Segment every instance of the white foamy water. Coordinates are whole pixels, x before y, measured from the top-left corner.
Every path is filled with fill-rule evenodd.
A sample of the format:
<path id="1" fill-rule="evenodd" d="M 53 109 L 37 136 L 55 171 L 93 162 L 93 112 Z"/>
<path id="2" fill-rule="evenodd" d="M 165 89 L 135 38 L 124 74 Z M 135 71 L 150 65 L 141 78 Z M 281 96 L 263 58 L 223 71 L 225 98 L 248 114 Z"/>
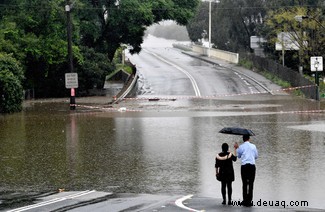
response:
<path id="1" fill-rule="evenodd" d="M 148 47 L 151 48 L 156 47 L 160 47 L 164 48 L 173 47 L 173 44 L 178 43 L 188 45 L 192 42 L 188 41 L 185 41 L 169 40 L 163 38 L 159 38 L 154 36 L 150 34 L 148 36 L 144 38 L 144 41 L 142 45 L 140 46 L 144 47 Z"/>

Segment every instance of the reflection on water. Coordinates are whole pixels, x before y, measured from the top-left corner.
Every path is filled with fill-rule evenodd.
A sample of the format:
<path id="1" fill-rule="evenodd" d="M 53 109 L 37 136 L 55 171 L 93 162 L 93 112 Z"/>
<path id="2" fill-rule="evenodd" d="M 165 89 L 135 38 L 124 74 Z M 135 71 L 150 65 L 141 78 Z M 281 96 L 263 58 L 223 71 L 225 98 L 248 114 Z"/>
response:
<path id="1" fill-rule="evenodd" d="M 214 179 L 214 155 L 220 151 L 222 142 L 227 142 L 232 146 L 233 142 L 242 140 L 239 136 L 226 135 L 217 133 L 223 126 L 242 126 L 253 129 L 257 135 L 251 139 L 258 147 L 260 157 L 257 162 L 257 175 L 255 187 L 255 200 L 275 201 L 280 200 L 307 200 L 310 207 L 325 208 L 324 199 L 325 182 L 321 179 L 325 172 L 325 129 L 315 131 L 307 128 L 324 125 L 324 114 L 302 113 L 274 113 L 278 111 L 285 111 L 287 107 L 280 106 L 290 103 L 279 101 L 275 102 L 253 103 L 261 107 L 235 107 L 241 114 L 231 115 L 233 108 L 226 114 L 224 106 L 218 107 L 227 101 L 194 100 L 185 102 L 196 110 L 186 111 L 181 105 L 177 111 L 157 110 L 138 112 L 69 112 L 67 104 L 42 103 L 27 108 L 25 112 L 0 117 L 0 192 L 11 191 L 44 191 L 62 188 L 69 190 L 95 189 L 102 191 L 141 193 L 164 193 L 185 195 L 190 193 L 221 198 L 219 182 Z M 234 199 L 241 199 L 240 163 L 236 162 L 235 167 L 236 178 L 233 194 Z M 292 110 L 322 109 L 318 103 L 297 104 Z M 245 115 L 246 112 L 269 111 L 273 113 L 264 114 Z M 155 104 L 178 104 L 177 103 L 152 103 Z M 249 104 L 252 102 L 237 103 L 241 105 Z M 203 109 L 204 104 L 208 109 Z"/>

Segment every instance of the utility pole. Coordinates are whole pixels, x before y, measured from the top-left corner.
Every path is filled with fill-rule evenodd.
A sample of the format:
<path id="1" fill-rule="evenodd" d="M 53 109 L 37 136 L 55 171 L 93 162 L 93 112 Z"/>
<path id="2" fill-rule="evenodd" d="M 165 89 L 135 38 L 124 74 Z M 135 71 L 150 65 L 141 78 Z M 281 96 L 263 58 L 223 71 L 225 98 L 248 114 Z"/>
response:
<path id="1" fill-rule="evenodd" d="M 72 73 L 73 73 L 73 61 L 72 42 L 72 31 L 71 16 L 70 11 L 71 13 L 71 8 L 70 1 L 68 0 L 66 0 L 66 4 L 65 9 L 67 16 L 67 28 L 68 46 L 68 60 L 69 72 Z M 74 110 L 76 109 L 75 94 L 75 88 L 71 88 L 70 97 L 70 110 Z"/>
<path id="2" fill-rule="evenodd" d="M 208 53 L 208 57 L 210 57 L 211 43 L 211 6 L 212 0 L 209 0 L 209 44 Z"/>

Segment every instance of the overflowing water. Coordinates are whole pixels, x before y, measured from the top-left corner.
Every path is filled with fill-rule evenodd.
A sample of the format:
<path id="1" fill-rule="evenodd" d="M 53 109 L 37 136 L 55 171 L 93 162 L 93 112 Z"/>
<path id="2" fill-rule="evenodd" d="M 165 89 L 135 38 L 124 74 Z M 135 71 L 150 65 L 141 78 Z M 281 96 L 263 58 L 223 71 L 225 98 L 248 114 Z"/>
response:
<path id="1" fill-rule="evenodd" d="M 0 116 L 0 195 L 9 194 L 55 191 L 59 189 L 72 190 L 81 190 L 94 189 L 101 191 L 132 193 L 196 195 L 221 198 L 220 184 L 215 178 L 214 162 L 216 154 L 221 151 L 221 144 L 227 142 L 231 147 L 234 142 L 241 142 L 241 137 L 217 133 L 222 128 L 228 126 L 238 126 L 252 129 L 256 135 L 251 139 L 256 145 L 259 152 L 254 197 L 254 201 L 308 201 L 308 207 L 325 209 L 325 183 L 323 177 L 325 173 L 325 103 L 294 98 L 287 96 L 261 95 L 229 97 L 214 99 L 163 99 L 159 101 L 137 100 L 126 100 L 111 108 L 105 104 L 110 101 L 104 97 L 77 99 L 77 111 L 70 111 L 67 100 L 25 101 L 24 112 Z M 236 162 L 234 166 L 236 179 L 233 185 L 233 200 L 241 200 L 240 162 Z M 143 46 L 158 45 L 171 47 L 171 42 L 149 36 Z"/>
<path id="2" fill-rule="evenodd" d="M 169 101 L 146 102 L 128 101 L 120 103 L 114 110 L 83 109 L 78 106 L 76 111 L 69 111 L 68 103 L 64 101 L 31 102 L 21 113 L 0 116 L 0 193 L 20 192 L 53 191 L 62 188 L 69 190 L 78 190 L 95 189 L 101 191 L 160 194 L 193 194 L 221 198 L 220 183 L 215 180 L 214 157 L 221 149 L 221 144 L 226 141 L 231 146 L 236 141 L 240 142 L 242 137 L 221 134 L 217 131 L 226 126 L 240 126 L 252 129 L 257 135 L 251 139 L 258 147 L 260 157 L 257 161 L 257 173 L 255 187 L 255 200 L 276 201 L 308 201 L 309 207 L 324 208 L 325 186 L 323 179 L 325 172 L 325 130 L 325 113 L 310 113 L 306 111 L 318 109 L 324 110 L 324 104 L 306 100 L 269 97 L 256 100 L 234 100 L 228 99 L 212 100 L 196 99 Z M 236 180 L 233 185 L 233 199 L 241 199 L 240 162 L 235 162 L 235 170 Z M 88 104 L 88 100 L 76 99 L 81 104 Z M 126 107 L 125 112 L 119 112 L 118 107 Z"/>

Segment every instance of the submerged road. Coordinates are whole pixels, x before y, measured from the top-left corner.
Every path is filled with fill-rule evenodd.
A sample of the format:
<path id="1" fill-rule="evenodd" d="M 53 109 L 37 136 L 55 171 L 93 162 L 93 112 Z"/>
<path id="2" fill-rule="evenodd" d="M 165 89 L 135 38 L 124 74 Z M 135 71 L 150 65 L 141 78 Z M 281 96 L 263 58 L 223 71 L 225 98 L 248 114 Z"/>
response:
<path id="1" fill-rule="evenodd" d="M 132 63 L 136 64 L 140 74 L 138 97 L 199 97 L 244 94 L 265 93 L 265 97 L 251 95 L 247 101 L 236 97 L 223 100 L 216 100 L 160 102 L 122 102 L 117 106 L 135 107 L 144 111 L 138 112 L 101 112 L 87 111 L 72 113 L 49 106 L 51 114 L 41 113 L 39 109 L 49 111 L 46 104 L 36 105 L 34 110 L 22 120 L 21 129 L 17 130 L 17 123 L 11 120 L 6 122 L 8 138 L 5 137 L 4 154 L 14 146 L 10 143 L 16 136 L 8 132 L 24 132 L 23 136 L 18 136 L 13 143 L 22 145 L 18 150 L 27 156 L 18 165 L 17 171 L 6 168 L 12 165 L 6 162 L 13 160 L 20 161 L 19 157 L 6 157 L 11 159 L 2 161 L 5 166 L 3 173 L 14 174 L 19 179 L 13 183 L 11 178 L 2 179 L 4 184 L 12 187 L 14 183 L 26 189 L 39 189 L 65 186 L 68 190 L 58 193 L 34 197 L 29 202 L 23 200 L 6 208 L 6 211 L 93 211 L 97 212 L 138 211 L 166 211 L 170 212 L 185 211 L 323 211 L 310 208 L 315 205 L 322 208 L 325 184 L 316 180 L 322 174 L 324 154 L 323 133 L 318 129 L 311 133 L 312 124 L 323 130 L 323 117 L 315 115 L 283 113 L 284 110 L 300 109 L 300 105 L 306 110 L 315 106 L 312 102 L 309 106 L 302 100 L 293 105 L 291 100 L 273 98 L 267 90 L 275 90 L 276 86 L 252 72 L 235 68 L 228 64 L 214 65 L 192 57 L 170 47 L 161 48 L 145 46 L 143 51 L 138 55 L 129 56 Z M 214 176 L 214 155 L 222 142 L 232 142 L 237 138 L 217 135 L 217 130 L 224 126 L 241 124 L 253 128 L 257 135 L 255 139 L 261 154 L 259 159 L 255 193 L 256 205 L 250 209 L 236 205 L 230 206 L 221 205 L 219 185 Z M 238 163 L 235 164 L 236 180 L 233 185 L 233 201 L 241 201 L 241 186 Z M 26 169 L 20 170 L 20 164 L 28 165 Z M 12 128 L 8 123 L 16 123 Z M 305 175 L 316 172 L 316 175 Z M 46 143 L 43 138 L 49 138 Z M 294 200 L 294 205 L 288 200 Z M 314 151 L 306 155 L 309 150 Z M 49 124 L 47 115 L 51 120 Z"/>

